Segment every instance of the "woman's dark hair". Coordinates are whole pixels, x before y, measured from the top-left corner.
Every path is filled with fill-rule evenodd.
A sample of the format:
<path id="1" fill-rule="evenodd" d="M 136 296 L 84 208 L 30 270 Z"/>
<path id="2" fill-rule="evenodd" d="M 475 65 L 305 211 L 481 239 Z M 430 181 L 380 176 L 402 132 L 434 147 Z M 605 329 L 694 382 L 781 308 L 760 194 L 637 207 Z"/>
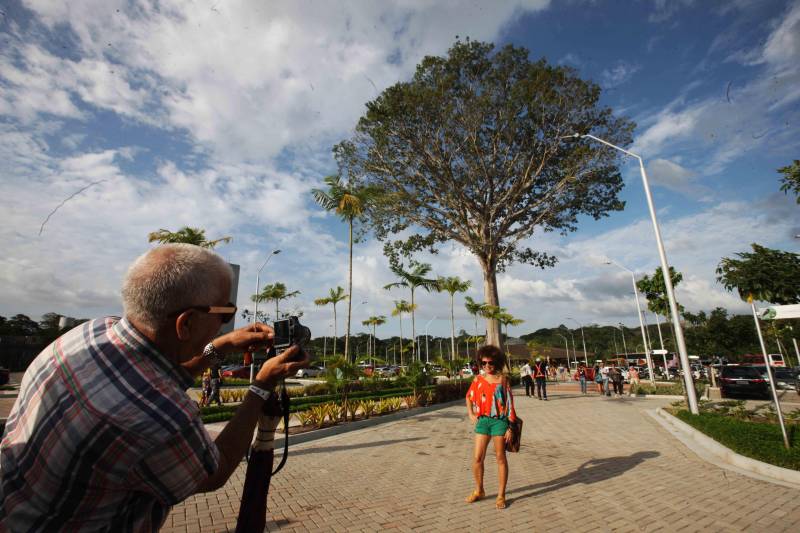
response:
<path id="1" fill-rule="evenodd" d="M 477 356 L 479 361 L 484 358 L 488 358 L 492 360 L 495 369 L 502 372 L 506 365 L 506 357 L 503 351 L 499 347 L 492 345 L 485 345 L 478 350 Z"/>

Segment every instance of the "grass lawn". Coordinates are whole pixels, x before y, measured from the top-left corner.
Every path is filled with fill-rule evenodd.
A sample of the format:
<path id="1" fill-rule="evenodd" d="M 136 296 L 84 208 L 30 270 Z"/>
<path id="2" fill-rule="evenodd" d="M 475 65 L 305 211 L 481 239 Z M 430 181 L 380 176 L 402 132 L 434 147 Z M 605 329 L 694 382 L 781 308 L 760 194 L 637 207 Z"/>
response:
<path id="1" fill-rule="evenodd" d="M 713 413 L 702 413 L 694 416 L 684 409 L 675 413 L 678 418 L 722 444 L 742 455 L 774 465 L 795 470 L 800 470 L 800 433 L 796 424 L 786 424 L 790 442 L 790 449 L 786 450 L 783 444 L 782 434 L 778 423 L 753 422 L 741 420 L 725 415 Z"/>

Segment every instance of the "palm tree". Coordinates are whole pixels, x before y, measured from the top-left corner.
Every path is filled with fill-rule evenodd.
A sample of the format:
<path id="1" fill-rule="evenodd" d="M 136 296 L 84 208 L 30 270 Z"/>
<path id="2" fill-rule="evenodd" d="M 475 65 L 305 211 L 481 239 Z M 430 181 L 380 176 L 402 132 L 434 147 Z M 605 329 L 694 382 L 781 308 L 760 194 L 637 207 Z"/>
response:
<path id="1" fill-rule="evenodd" d="M 349 340 L 351 327 L 352 297 L 352 278 L 353 232 L 354 221 L 361 218 L 369 205 L 377 195 L 376 189 L 357 186 L 349 179 L 345 184 L 337 174 L 325 178 L 324 182 L 327 186 L 327 190 L 313 189 L 312 194 L 318 205 L 327 211 L 333 211 L 344 221 L 348 222 L 349 238 L 348 294 L 348 304 L 347 325 L 345 341 L 345 358 L 349 358 Z"/>
<path id="2" fill-rule="evenodd" d="M 418 354 L 416 345 L 415 326 L 415 316 L 414 311 L 417 307 L 415 303 L 415 289 L 420 286 L 427 291 L 436 290 L 438 286 L 436 279 L 431 279 L 424 277 L 430 272 L 432 268 L 430 264 L 418 263 L 412 263 L 412 269 L 408 271 L 403 270 L 401 266 L 392 266 L 391 269 L 394 274 L 401 279 L 401 281 L 385 285 L 384 289 L 389 289 L 397 287 L 409 287 L 411 295 L 412 339 L 414 339 L 414 355 Z"/>
<path id="3" fill-rule="evenodd" d="M 516 326 L 522 324 L 524 320 L 516 318 L 512 315 L 506 312 L 505 308 L 499 308 L 500 312 L 494 317 L 499 321 L 501 325 L 506 327 L 506 342 L 505 351 L 508 352 L 507 344 L 508 336 L 508 325 Z"/>
<path id="4" fill-rule="evenodd" d="M 402 313 L 409 313 L 414 310 L 414 306 L 408 302 L 404 300 L 395 301 L 395 308 L 391 311 L 392 316 L 396 316 L 399 317 L 400 331 L 400 343 L 401 365 L 403 364 L 402 353 L 403 355 L 403 343 L 402 320 Z"/>
<path id="5" fill-rule="evenodd" d="M 450 294 L 451 320 L 451 360 L 455 360 L 455 337 L 454 314 L 454 294 L 457 292 L 465 292 L 471 286 L 471 282 L 462 280 L 458 277 L 439 277 L 437 280 L 437 287 L 440 292 L 445 291 Z"/>
<path id="6" fill-rule="evenodd" d="M 486 317 L 485 313 L 487 309 L 487 304 L 474 301 L 471 297 L 467 296 L 465 299 L 465 308 L 469 314 L 473 315 L 475 322 L 475 337 L 479 336 L 477 316 Z M 476 352 L 477 350 L 477 344 L 476 346 Z"/>
<path id="7" fill-rule="evenodd" d="M 336 354 L 337 332 L 337 323 L 336 304 L 341 301 L 347 298 L 342 287 L 338 286 L 334 289 L 329 289 L 329 296 L 327 297 L 319 298 L 314 300 L 315 305 L 320 306 L 324 306 L 329 304 L 333 304 L 334 327 L 333 354 L 334 358 Z"/>
<path id="8" fill-rule="evenodd" d="M 204 229 L 184 226 L 175 233 L 163 228 L 148 234 L 148 242 L 158 242 L 162 244 L 171 243 L 184 243 L 193 244 L 204 248 L 208 248 L 212 249 L 220 243 L 228 243 L 233 239 L 230 237 L 224 237 L 211 241 L 206 240 Z"/>
<path id="9" fill-rule="evenodd" d="M 276 307 L 276 320 L 280 318 L 279 309 L 279 301 L 290 298 L 300 294 L 300 291 L 293 291 L 289 292 L 284 284 L 280 282 L 276 282 L 275 284 L 269 284 L 265 286 L 260 294 L 251 296 L 251 300 L 260 302 L 265 301 L 275 301 Z"/>
<path id="10" fill-rule="evenodd" d="M 363 325 L 368 326 L 372 326 L 372 346 L 371 350 L 372 356 L 370 357 L 374 360 L 376 348 L 375 339 L 376 326 L 381 325 L 386 323 L 386 316 L 372 316 L 362 322 Z"/>

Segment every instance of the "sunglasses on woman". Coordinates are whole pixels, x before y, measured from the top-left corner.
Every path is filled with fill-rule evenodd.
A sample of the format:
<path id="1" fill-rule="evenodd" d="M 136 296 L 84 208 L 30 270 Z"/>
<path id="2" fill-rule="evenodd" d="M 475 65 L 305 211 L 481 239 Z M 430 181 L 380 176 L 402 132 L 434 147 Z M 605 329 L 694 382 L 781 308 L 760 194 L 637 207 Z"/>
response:
<path id="1" fill-rule="evenodd" d="M 481 362 L 481 366 L 490 366 L 494 367 L 495 365 L 493 361 L 482 360 Z"/>
<path id="2" fill-rule="evenodd" d="M 221 315 L 221 319 L 223 324 L 230 322 L 234 318 L 237 308 L 231 301 L 225 306 L 191 306 L 182 310 L 172 313 L 177 316 L 186 311 L 191 310 L 195 310 L 209 314 L 217 314 Z"/>

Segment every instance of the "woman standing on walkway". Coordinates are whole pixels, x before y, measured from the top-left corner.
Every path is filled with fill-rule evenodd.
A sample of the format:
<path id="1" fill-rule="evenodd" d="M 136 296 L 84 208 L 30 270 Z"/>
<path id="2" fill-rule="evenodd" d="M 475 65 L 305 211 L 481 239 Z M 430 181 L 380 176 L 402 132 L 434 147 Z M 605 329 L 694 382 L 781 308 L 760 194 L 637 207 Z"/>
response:
<path id="1" fill-rule="evenodd" d="M 472 468 L 476 486 L 475 490 L 466 498 L 466 502 L 471 503 L 483 498 L 485 494 L 483 483 L 484 471 L 484 462 L 489 442 L 493 442 L 498 471 L 499 486 L 496 501 L 496 507 L 503 510 L 506 506 L 505 492 L 508 476 L 508 465 L 504 447 L 511 439 L 512 433 L 509 427 L 509 422 L 517 421 L 510 384 L 508 379 L 502 372 L 505 367 L 505 355 L 497 346 L 487 345 L 478 350 L 478 359 L 485 374 L 476 376 L 471 385 L 466 397 L 466 404 L 471 422 L 475 425 L 475 436 Z"/>

